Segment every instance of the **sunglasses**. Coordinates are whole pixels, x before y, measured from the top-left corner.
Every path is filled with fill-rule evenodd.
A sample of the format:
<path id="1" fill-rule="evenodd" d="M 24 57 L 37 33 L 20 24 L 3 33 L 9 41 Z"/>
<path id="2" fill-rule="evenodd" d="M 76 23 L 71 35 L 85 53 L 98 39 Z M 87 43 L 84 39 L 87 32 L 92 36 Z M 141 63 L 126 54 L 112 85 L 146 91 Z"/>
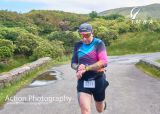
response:
<path id="1" fill-rule="evenodd" d="M 91 33 L 87 33 L 83 34 L 80 33 L 80 36 L 83 38 L 89 38 L 91 35 Z"/>

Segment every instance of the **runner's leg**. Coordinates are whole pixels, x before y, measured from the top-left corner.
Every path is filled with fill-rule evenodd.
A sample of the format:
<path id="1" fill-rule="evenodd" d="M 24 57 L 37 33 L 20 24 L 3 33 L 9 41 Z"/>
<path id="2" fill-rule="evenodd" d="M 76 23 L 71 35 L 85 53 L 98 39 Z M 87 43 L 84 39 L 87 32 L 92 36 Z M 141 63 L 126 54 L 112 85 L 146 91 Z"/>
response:
<path id="1" fill-rule="evenodd" d="M 95 102 L 96 108 L 99 113 L 103 112 L 105 108 L 105 101 L 101 101 L 103 102 Z"/>
<path id="2" fill-rule="evenodd" d="M 107 82 L 105 78 L 100 78 L 96 80 L 96 87 L 93 93 L 93 95 L 95 102 L 96 108 L 99 113 L 104 111 L 106 107 L 105 94 L 106 87 L 109 85 L 108 80 Z"/>
<path id="3" fill-rule="evenodd" d="M 89 93 L 79 92 L 78 95 L 79 98 L 78 98 L 81 110 L 81 113 L 84 114 L 91 114 L 91 105 L 90 107 L 91 103 L 92 95 L 88 94 Z"/>

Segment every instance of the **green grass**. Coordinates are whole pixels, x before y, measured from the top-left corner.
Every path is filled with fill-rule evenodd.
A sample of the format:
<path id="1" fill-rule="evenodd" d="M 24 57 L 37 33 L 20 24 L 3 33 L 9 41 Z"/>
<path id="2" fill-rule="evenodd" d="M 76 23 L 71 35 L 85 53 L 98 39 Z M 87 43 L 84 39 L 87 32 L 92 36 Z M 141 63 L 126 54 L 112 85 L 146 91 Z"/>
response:
<path id="1" fill-rule="evenodd" d="M 33 60 L 28 58 L 24 56 L 16 56 L 12 58 L 7 62 L 9 63 L 0 63 L 0 73 L 9 71 L 10 70 L 14 68 L 16 68 L 23 65 L 23 64 L 28 63 L 33 61 Z"/>
<path id="2" fill-rule="evenodd" d="M 155 68 L 150 66 L 143 63 L 137 63 L 136 66 L 144 72 L 150 76 L 154 77 L 155 78 L 160 79 L 160 70 L 159 70 Z"/>
<path id="3" fill-rule="evenodd" d="M 155 60 L 160 63 L 160 59 L 159 60 Z"/>
<path id="4" fill-rule="evenodd" d="M 107 48 L 109 56 L 110 55 L 121 55 L 130 54 L 143 53 L 156 52 L 160 52 L 160 34 L 155 32 L 138 32 L 134 33 L 128 33 L 120 35 L 118 39 L 112 42 L 112 44 Z"/>
<path id="5" fill-rule="evenodd" d="M 9 97 L 15 94 L 16 94 L 17 90 L 18 92 L 19 90 L 27 85 L 32 82 L 32 80 L 40 74 L 47 70 L 48 69 L 56 65 L 59 65 L 69 63 L 70 59 L 70 55 L 69 57 L 64 56 L 63 58 L 58 58 L 55 60 L 53 60 L 50 62 L 41 66 L 42 67 L 39 67 L 32 71 L 27 74 L 24 75 L 23 78 L 22 78 L 18 81 L 13 84 L 10 84 L 5 87 L 6 88 L 0 89 L 0 106 L 1 106 L 6 102 L 5 100 L 7 95 Z"/>

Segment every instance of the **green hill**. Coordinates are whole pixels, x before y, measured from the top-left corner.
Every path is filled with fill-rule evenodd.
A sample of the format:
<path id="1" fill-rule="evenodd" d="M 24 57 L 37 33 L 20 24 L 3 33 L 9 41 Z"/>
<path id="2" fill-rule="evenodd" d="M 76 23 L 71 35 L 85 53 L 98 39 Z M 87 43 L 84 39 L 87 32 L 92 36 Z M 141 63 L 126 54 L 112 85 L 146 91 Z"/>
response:
<path id="1" fill-rule="evenodd" d="M 78 27 L 80 23 L 85 22 L 87 19 L 88 21 L 88 16 L 80 14 L 73 13 L 61 11 L 49 10 L 32 10 L 32 11 L 26 14 L 25 15 L 34 21 L 35 24 L 39 26 L 39 25 L 42 26 L 47 25 L 45 24 L 51 25 L 55 27 L 61 28 L 63 30 L 75 30 L 75 27 Z"/>
<path id="2" fill-rule="evenodd" d="M 76 26 L 77 28 L 81 22 L 82 23 L 88 20 L 89 17 L 86 15 L 79 14 L 66 12 L 61 11 L 49 10 L 33 10 L 27 13 L 23 14 L 17 13 L 18 12 L 13 12 L 5 10 L 0 10 L 0 26 L 13 27 L 21 27 L 32 26 L 40 28 L 43 33 L 50 33 L 51 31 L 60 30 L 65 30 L 63 31 L 70 30 L 76 30 Z"/>
<path id="3" fill-rule="evenodd" d="M 111 46 L 108 47 L 108 51 L 109 55 L 118 55 L 129 54 L 142 53 L 155 52 L 159 52 L 160 48 L 160 35 L 159 33 L 151 32 L 138 32 L 134 33 L 128 33 L 120 35 L 118 39 L 112 42 Z"/>
<path id="4" fill-rule="evenodd" d="M 160 8 L 160 4 L 150 4 L 152 5 L 140 6 L 134 6 L 140 9 L 140 11 L 136 18 L 139 19 L 146 19 L 150 17 L 154 19 L 160 19 L 160 12 L 159 14 Z M 104 11 L 99 13 L 100 16 L 103 16 L 113 14 L 119 14 L 125 16 L 126 18 L 130 18 L 130 11 L 135 7 L 123 7 L 125 8 L 120 8 L 108 10 Z M 139 9 L 135 10 L 136 11 Z M 133 13 L 135 13 L 134 11 Z"/>

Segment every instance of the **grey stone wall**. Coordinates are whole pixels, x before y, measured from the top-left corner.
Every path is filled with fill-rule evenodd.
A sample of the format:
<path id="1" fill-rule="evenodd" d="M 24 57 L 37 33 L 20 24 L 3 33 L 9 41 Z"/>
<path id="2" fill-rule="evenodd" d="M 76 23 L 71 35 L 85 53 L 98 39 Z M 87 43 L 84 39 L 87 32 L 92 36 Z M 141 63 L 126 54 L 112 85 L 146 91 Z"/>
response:
<path id="1" fill-rule="evenodd" d="M 31 71 L 32 70 L 33 70 L 38 67 L 39 67 L 44 64 L 50 61 L 52 59 L 49 57 L 43 57 L 45 58 L 41 58 L 31 63 L 26 64 L 18 68 L 16 68 L 8 72 L 2 73 L 0 75 L 0 88 L 4 88 L 6 85 L 14 83 L 14 82 L 20 80 L 24 73 L 25 75 L 26 73 Z"/>
<path id="2" fill-rule="evenodd" d="M 155 68 L 159 70 L 160 70 L 160 63 L 156 62 L 152 60 L 144 59 L 142 59 L 138 62 L 143 63 L 150 66 Z"/>

